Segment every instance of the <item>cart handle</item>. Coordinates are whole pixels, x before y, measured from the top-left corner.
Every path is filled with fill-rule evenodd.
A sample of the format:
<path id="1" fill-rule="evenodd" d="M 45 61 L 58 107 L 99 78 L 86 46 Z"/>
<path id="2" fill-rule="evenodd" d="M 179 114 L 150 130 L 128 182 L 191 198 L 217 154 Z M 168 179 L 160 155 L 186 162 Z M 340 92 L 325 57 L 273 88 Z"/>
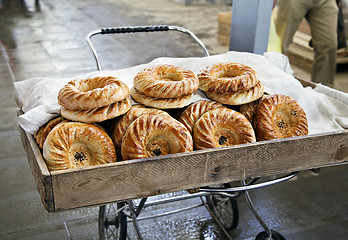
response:
<path id="1" fill-rule="evenodd" d="M 202 49 L 205 56 L 210 56 L 210 55 L 207 49 L 203 43 L 194 33 L 187 29 L 182 27 L 165 25 L 152 25 L 150 26 L 138 26 L 120 27 L 104 28 L 92 31 L 91 32 L 87 34 L 86 39 L 91 49 L 97 64 L 97 67 L 99 71 L 102 69 L 101 66 L 97 52 L 94 47 L 90 40 L 94 36 L 98 34 L 110 34 L 127 33 L 146 32 L 167 31 L 171 30 L 181 32 L 189 35 L 201 48 Z"/>

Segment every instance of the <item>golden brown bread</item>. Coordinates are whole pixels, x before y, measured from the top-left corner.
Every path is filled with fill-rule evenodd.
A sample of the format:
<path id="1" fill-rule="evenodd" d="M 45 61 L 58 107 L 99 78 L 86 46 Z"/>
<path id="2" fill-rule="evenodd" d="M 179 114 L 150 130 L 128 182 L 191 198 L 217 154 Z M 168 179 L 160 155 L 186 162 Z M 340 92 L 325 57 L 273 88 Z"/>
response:
<path id="1" fill-rule="evenodd" d="M 113 120 L 111 134 L 111 138 L 113 141 L 117 151 L 120 150 L 121 146 L 122 139 L 127 129 L 132 122 L 137 118 L 142 115 L 147 114 L 159 115 L 164 114 L 169 116 L 169 114 L 164 111 L 157 109 L 153 108 L 149 108 L 143 105 L 138 104 L 133 106 L 132 107 L 127 113 Z"/>
<path id="2" fill-rule="evenodd" d="M 230 109 L 220 107 L 208 111 L 201 116 L 196 122 L 193 129 L 193 135 L 194 145 L 195 149 L 199 150 L 201 149 L 216 148 L 234 145 L 247 143 L 251 143 L 256 141 L 254 129 L 252 127 L 250 122 L 240 113 Z"/>
<path id="3" fill-rule="evenodd" d="M 176 98 L 157 98 L 146 95 L 141 93 L 136 89 L 133 87 L 131 90 L 130 94 L 133 99 L 137 102 L 142 104 L 146 106 L 161 109 L 166 109 L 181 108 L 186 106 L 190 104 L 191 102 L 192 96 L 193 94 Z"/>
<path id="4" fill-rule="evenodd" d="M 139 117 L 130 124 L 122 140 L 121 151 L 123 160 L 136 159 L 157 156 L 162 155 L 179 153 L 191 151 L 193 150 L 193 144 L 192 137 L 188 130 L 178 121 L 173 118 L 162 115 L 160 116 L 148 114 Z"/>
<path id="5" fill-rule="evenodd" d="M 258 79 L 255 71 L 251 68 L 245 65 L 237 63 L 218 63 L 206 67 L 200 71 L 197 75 L 199 82 L 199 89 L 205 92 L 217 94 L 230 94 L 235 92 L 240 91 L 246 90 L 256 85 Z"/>
<path id="6" fill-rule="evenodd" d="M 37 144 L 40 149 L 42 149 L 43 145 L 44 142 L 43 137 L 44 130 L 46 126 L 46 124 L 42 126 L 38 129 L 38 130 L 34 135 L 34 139 L 35 139 Z"/>
<path id="7" fill-rule="evenodd" d="M 43 147 L 43 156 L 49 170 L 51 171 L 68 169 L 115 162 L 116 160 L 116 154 L 114 146 L 111 139 L 105 131 L 93 124 L 89 124 L 76 122 L 70 122 L 66 123 L 62 123 L 53 128 L 47 137 Z"/>
<path id="8" fill-rule="evenodd" d="M 270 95 L 265 97 L 258 106 L 254 120 L 255 122 L 255 130 L 258 142 L 260 141 L 306 135 L 308 134 L 308 123 L 305 112 L 297 102 L 296 100 L 289 96 L 278 94 Z"/>
<path id="9" fill-rule="evenodd" d="M 258 80 L 257 84 L 249 89 L 229 94 L 220 94 L 209 92 L 204 92 L 207 97 L 211 99 L 224 104 L 233 105 L 240 105 L 254 101 L 258 99 L 263 95 L 264 91 L 264 87 L 260 80 L 259 82 Z"/>
<path id="10" fill-rule="evenodd" d="M 256 110 L 258 106 L 264 97 L 265 95 L 262 96 L 262 97 L 256 100 L 249 103 L 243 104 L 240 107 L 240 113 L 242 113 L 253 125 L 253 121 L 256 111 Z"/>
<path id="11" fill-rule="evenodd" d="M 60 116 L 55 118 L 54 118 L 39 128 L 39 130 L 34 134 L 34 138 L 35 138 L 38 145 L 41 150 L 42 148 L 47 136 L 52 129 L 57 125 L 62 122 L 68 122 L 68 120 Z"/>
<path id="12" fill-rule="evenodd" d="M 66 118 L 70 120 L 75 121 L 87 123 L 101 122 L 121 115 L 127 112 L 131 107 L 131 101 L 129 97 L 125 99 L 120 101 L 103 107 L 87 110 L 70 110 L 63 107 L 61 107 L 61 115 Z"/>
<path id="13" fill-rule="evenodd" d="M 197 120 L 206 112 L 215 108 L 222 107 L 224 106 L 220 103 L 213 101 L 204 100 L 200 100 L 193 103 L 187 107 L 185 109 L 181 114 L 179 120 L 190 132 L 191 134 L 194 125 Z"/>
<path id="14" fill-rule="evenodd" d="M 166 64 L 163 64 L 148 68 L 140 72 L 135 76 L 134 81 L 134 86 L 140 93 L 156 98 L 176 98 L 186 96 L 191 94 L 197 90 L 199 86 L 199 82 L 196 76 L 192 71 L 184 69 L 180 67 L 172 65 Z"/>
<path id="15" fill-rule="evenodd" d="M 129 89 L 127 85 L 118 79 L 110 76 L 104 77 L 95 77 L 83 79 L 75 79 L 66 84 L 58 93 L 58 103 L 66 109 L 75 110 L 86 110 L 98 108 L 123 100 L 129 96 Z"/>

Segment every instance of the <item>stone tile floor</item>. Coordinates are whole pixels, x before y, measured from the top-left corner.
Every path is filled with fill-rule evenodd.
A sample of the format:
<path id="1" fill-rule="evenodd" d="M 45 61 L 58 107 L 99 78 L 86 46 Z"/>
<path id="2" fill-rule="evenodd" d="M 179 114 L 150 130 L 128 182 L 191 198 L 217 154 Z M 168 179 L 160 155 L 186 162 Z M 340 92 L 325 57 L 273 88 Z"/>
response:
<path id="1" fill-rule="evenodd" d="M 217 12 L 229 11 L 231 6 L 225 4 L 197 3 L 186 6 L 167 0 L 161 2 L 152 0 L 120 1 L 103 0 L 97 1 L 68 0 L 56 1 L 51 0 L 33 1 L 0 1 L 0 123 L 0 217 L 0 239 L 98 239 L 98 207 L 93 207 L 55 213 L 49 213 L 44 210 L 20 139 L 16 116 L 17 107 L 13 95 L 13 82 L 38 76 L 57 77 L 69 77 L 96 70 L 96 64 L 85 40 L 85 36 L 89 31 L 103 27 L 154 24 L 171 24 L 185 27 L 193 31 L 207 46 L 211 54 L 226 52 L 228 47 L 217 43 Z M 271 228 L 280 232 L 288 239 L 346 239 L 348 232 L 348 207 L 347 166 L 325 168 L 317 175 L 307 172 L 301 173 L 295 180 L 250 192 L 257 210 Z M 120 36 L 97 40 L 96 47 L 99 47 L 104 69 L 121 68 L 148 61 L 158 56 L 198 56 L 202 51 L 181 36 L 167 34 L 152 36 L 140 34 L 136 39 Z M 221 232 L 205 209 L 202 207 L 175 215 L 141 222 L 146 239 L 223 239 Z M 237 228 L 230 233 L 235 239 L 253 239 L 262 228 L 252 215 L 243 198 L 239 198 L 240 222 Z M 340 66 L 337 73 L 337 89 L 347 92 L 347 66 Z M 294 67 L 295 73 L 300 77 L 308 79 L 310 74 Z M 146 41 L 150 42 L 149 46 L 143 47 Z M 133 236 L 132 225 L 128 224 Z"/>

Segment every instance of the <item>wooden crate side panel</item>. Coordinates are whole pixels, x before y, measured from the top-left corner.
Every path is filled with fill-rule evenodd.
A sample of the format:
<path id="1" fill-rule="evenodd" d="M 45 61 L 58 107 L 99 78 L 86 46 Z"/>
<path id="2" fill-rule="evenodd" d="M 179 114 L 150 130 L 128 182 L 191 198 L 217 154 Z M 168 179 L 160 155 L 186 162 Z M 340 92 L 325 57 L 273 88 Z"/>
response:
<path id="1" fill-rule="evenodd" d="M 41 153 L 32 135 L 26 132 L 20 127 L 20 133 L 23 146 L 26 152 L 28 161 L 32 171 L 38 190 L 40 194 L 41 200 L 45 208 L 49 212 L 55 212 L 54 205 L 54 200 L 52 186 L 51 176 L 42 157 Z"/>
<path id="2" fill-rule="evenodd" d="M 113 164 L 104 167 L 100 166 L 79 171 L 71 171 L 52 173 L 52 181 L 55 199 L 55 207 L 56 211 L 100 204 L 120 200 L 130 199 L 199 187 L 244 179 L 248 177 L 266 176 L 289 172 L 348 163 L 348 148 L 347 131 L 337 133 L 295 138 L 287 140 L 280 140 L 202 151 L 196 151 L 189 153 L 164 156 L 156 158 L 135 160 Z"/>

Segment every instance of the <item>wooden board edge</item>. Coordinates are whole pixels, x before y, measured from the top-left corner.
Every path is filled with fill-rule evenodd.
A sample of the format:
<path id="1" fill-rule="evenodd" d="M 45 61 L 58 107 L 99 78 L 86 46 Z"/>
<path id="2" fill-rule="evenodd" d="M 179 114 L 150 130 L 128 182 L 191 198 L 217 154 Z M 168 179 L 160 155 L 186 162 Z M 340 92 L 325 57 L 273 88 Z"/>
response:
<path id="1" fill-rule="evenodd" d="M 45 163 L 41 153 L 39 149 L 33 136 L 25 131 L 22 127 L 19 126 L 20 134 L 22 143 L 26 153 L 28 162 L 30 166 L 38 191 L 40 194 L 41 200 L 43 204 L 45 209 L 49 212 L 54 212 L 55 210 L 54 199 L 52 185 L 52 178 L 50 173 Z M 22 114 L 19 110 L 18 114 Z"/>
<path id="2" fill-rule="evenodd" d="M 316 84 L 314 83 L 303 79 L 295 76 L 296 79 L 301 83 L 303 87 L 310 87 L 314 89 L 316 86 Z"/>

